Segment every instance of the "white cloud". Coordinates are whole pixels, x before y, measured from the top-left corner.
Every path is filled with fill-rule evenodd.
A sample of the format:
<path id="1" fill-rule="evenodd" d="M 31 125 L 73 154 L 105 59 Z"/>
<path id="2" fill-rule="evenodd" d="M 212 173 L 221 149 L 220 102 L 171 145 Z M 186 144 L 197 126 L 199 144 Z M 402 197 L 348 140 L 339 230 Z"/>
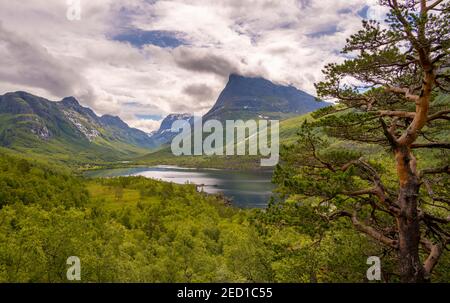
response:
<path id="1" fill-rule="evenodd" d="M 137 119 L 128 121 L 129 126 L 132 127 L 137 128 L 149 133 L 159 128 L 160 124 L 161 124 L 162 120 L 135 120 Z"/>
<path id="2" fill-rule="evenodd" d="M 119 115 L 132 126 L 150 130 L 157 128 L 159 121 L 137 119 L 136 114 L 163 115 L 173 112 L 206 112 L 214 103 L 220 91 L 226 83 L 228 73 L 233 72 L 262 76 L 279 83 L 292 84 L 310 93 L 315 94 L 313 83 L 321 79 L 321 69 L 326 63 L 342 59 L 338 53 L 348 36 L 359 28 L 361 19 L 357 14 L 370 0 L 221 0 L 214 1 L 196 0 L 161 1 L 135 0 L 81 0 L 82 10 L 81 21 L 69 21 L 66 17 L 66 0 L 30 0 L 26 1 L 0 1 L 0 63 L 2 67 L 0 74 L 0 93 L 13 90 L 25 90 L 56 100 L 68 95 L 73 95 L 100 114 Z M 128 43 L 115 41 L 110 38 L 125 28 L 130 27 L 153 31 L 157 30 L 180 33 L 187 44 L 172 49 L 149 45 L 139 48 Z M 132 101 L 140 106 L 123 106 Z"/>

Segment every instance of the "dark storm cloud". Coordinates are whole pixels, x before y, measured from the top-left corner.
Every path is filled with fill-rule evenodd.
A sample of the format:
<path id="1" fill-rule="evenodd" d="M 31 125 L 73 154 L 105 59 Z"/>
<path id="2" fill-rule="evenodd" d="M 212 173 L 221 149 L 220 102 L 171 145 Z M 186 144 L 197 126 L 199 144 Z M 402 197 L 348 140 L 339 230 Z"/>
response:
<path id="1" fill-rule="evenodd" d="M 334 25 L 330 25 L 321 30 L 308 34 L 306 35 L 309 37 L 314 38 L 318 38 L 324 36 L 331 36 L 335 35 L 338 30 L 337 26 L 333 24 Z"/>
<path id="2" fill-rule="evenodd" d="M 180 67 L 191 71 L 205 73 L 210 73 L 218 75 L 224 77 L 228 77 L 232 73 L 239 73 L 239 68 L 228 59 L 214 54 L 208 53 L 202 53 L 197 50 L 193 51 L 186 48 L 178 48 L 173 53 L 176 64 Z"/>
<path id="3" fill-rule="evenodd" d="M 204 84 L 194 84 L 186 86 L 183 90 L 183 94 L 184 93 L 188 95 L 199 101 L 204 101 L 211 100 L 213 97 L 214 93 L 214 89 Z"/>
<path id="4" fill-rule="evenodd" d="M 298 6 L 299 5 L 301 9 L 304 9 L 311 6 L 312 2 L 311 4 L 311 0 L 299 0 L 298 2 Z"/>

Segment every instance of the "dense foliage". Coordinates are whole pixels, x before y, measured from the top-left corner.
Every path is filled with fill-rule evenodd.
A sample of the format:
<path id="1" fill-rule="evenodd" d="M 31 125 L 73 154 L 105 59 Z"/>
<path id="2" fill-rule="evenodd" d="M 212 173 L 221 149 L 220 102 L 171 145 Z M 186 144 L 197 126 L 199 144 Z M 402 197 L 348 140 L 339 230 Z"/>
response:
<path id="1" fill-rule="evenodd" d="M 0 163 L 2 169 L 0 193 L 2 204 L 0 212 L 0 281 L 39 282 L 66 282 L 66 259 L 70 256 L 77 256 L 81 259 L 82 281 L 146 281 L 150 282 L 211 281 L 263 281 L 270 280 L 269 254 L 254 234 L 255 230 L 246 223 L 246 213 L 229 207 L 218 197 L 198 193 L 193 185 L 183 186 L 140 178 L 124 178 L 97 180 L 83 180 L 41 165 L 13 157 L 1 156 Z"/>
<path id="2" fill-rule="evenodd" d="M 317 227 L 311 220 L 317 220 L 293 204 L 288 208 L 280 208 L 273 204 L 267 211 L 239 210 L 226 205 L 221 197 L 198 193 L 194 185 L 178 185 L 137 177 L 88 180 L 76 177 L 60 169 L 10 156 L 0 155 L 0 194 L 2 203 L 0 211 L 0 282 L 66 282 L 67 261 L 68 256 L 78 256 L 81 261 L 81 282 L 215 282 L 219 281 L 254 282 L 272 281 L 285 282 L 333 282 L 337 281 L 358 282 L 365 281 L 367 256 L 382 254 L 384 249 L 347 227 L 344 222 L 331 228 Z"/>

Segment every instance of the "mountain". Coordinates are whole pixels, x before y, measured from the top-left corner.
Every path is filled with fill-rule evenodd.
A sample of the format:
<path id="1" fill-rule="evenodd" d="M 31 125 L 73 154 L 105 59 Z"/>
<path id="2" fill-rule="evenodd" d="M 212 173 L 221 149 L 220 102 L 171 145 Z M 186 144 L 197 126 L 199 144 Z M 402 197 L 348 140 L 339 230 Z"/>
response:
<path id="1" fill-rule="evenodd" d="M 170 142 L 177 134 L 176 132 L 171 132 L 171 128 L 173 123 L 178 120 L 182 120 L 187 121 L 191 124 L 193 123 L 193 115 L 188 114 L 171 114 L 166 117 L 162 122 L 160 128 L 156 132 L 152 133 L 151 138 L 156 145 L 162 145 Z"/>
<path id="2" fill-rule="evenodd" d="M 242 120 L 255 119 L 279 119 L 281 120 L 311 112 L 330 104 L 316 101 L 316 98 L 292 86 L 284 86 L 275 84 L 261 77 L 251 78 L 242 76 L 235 74 L 230 74 L 228 82 L 215 104 L 207 114 L 203 116 L 203 123 L 209 119 L 216 119 L 222 121 L 244 119 Z M 164 119 L 159 130 L 152 135 L 152 138 L 156 144 L 163 145 L 170 142 L 176 134 L 170 131 L 173 122 L 177 120 L 186 120 L 192 123 L 193 119 L 192 115 L 186 114 L 171 114 Z"/>
<path id="3" fill-rule="evenodd" d="M 153 141 L 148 134 L 138 129 L 134 128 L 130 128 L 126 123 L 116 116 L 105 115 L 99 118 L 102 125 L 110 131 L 105 135 L 108 140 L 115 141 L 119 141 L 136 146 L 144 148 L 155 148 L 158 144 Z"/>
<path id="4" fill-rule="evenodd" d="M 112 161 L 134 158 L 148 153 L 153 149 L 167 145 L 177 133 L 171 133 L 171 127 L 174 121 L 179 120 L 193 121 L 193 117 L 188 114 L 171 114 L 164 119 L 159 130 L 150 135 L 140 130 L 130 127 L 118 117 L 107 115 L 99 117 L 89 108 L 81 106 L 74 97 L 68 97 L 56 102 L 27 93 L 18 91 L 0 96 L 0 147 L 5 147 L 17 151 L 50 157 L 54 159 L 65 161 L 91 162 Z M 275 84 L 263 78 L 258 77 L 254 78 L 231 74 L 228 82 L 215 104 L 203 118 L 203 122 L 209 119 L 227 120 L 248 119 L 276 119 L 283 120 L 287 118 L 304 114 L 329 105 L 324 102 L 317 102 L 314 97 L 292 86 L 284 86 Z"/>
<path id="5" fill-rule="evenodd" d="M 316 101 L 316 98 L 292 86 L 284 86 L 275 84 L 268 80 L 260 77 L 246 77 L 232 73 L 226 86 L 219 96 L 215 104 L 212 108 L 203 118 L 204 121 L 208 119 L 217 119 L 223 121 L 229 119 L 235 120 L 240 119 L 277 119 L 281 120 L 287 118 L 304 114 L 329 105 L 328 103 Z"/>
<path id="6" fill-rule="evenodd" d="M 252 78 L 231 74 L 228 82 L 215 104 L 207 114 L 203 116 L 203 122 L 213 118 L 222 121 L 229 119 L 234 120 L 241 119 L 245 120 L 252 119 L 280 119 L 280 141 L 289 142 L 295 139 L 298 129 L 303 121 L 311 118 L 309 113 L 321 108 L 330 106 L 330 103 L 316 101 L 316 98 L 292 86 L 284 86 L 275 84 L 263 78 Z M 158 164 L 176 164 L 189 166 L 220 167 L 231 167 L 258 166 L 260 162 L 260 157 L 188 157 L 175 157 L 171 151 L 171 147 L 166 145 L 161 149 L 135 159 L 136 163 L 153 165 Z M 160 133 L 168 133 L 175 116 L 171 115 L 162 122 Z M 190 122 L 193 117 L 189 116 Z"/>
<path id="7" fill-rule="evenodd" d="M 13 92 L 0 96 L 0 146 L 20 151 L 49 155 L 62 159 L 68 160 L 72 158 L 82 161 L 104 161 L 116 160 L 134 156 L 141 154 L 156 146 L 149 136 L 143 131 L 130 127 L 118 117 L 107 115 L 99 117 L 89 108 L 81 106 L 75 98 L 69 96 L 58 102 L 51 101 L 25 92 Z"/>
<path id="8" fill-rule="evenodd" d="M 166 147 L 158 150 L 146 155 L 136 158 L 133 162 L 134 164 L 150 166 L 165 164 L 163 165 L 175 165 L 189 167 L 199 167 L 209 168 L 232 169 L 240 170 L 251 169 L 259 169 L 261 168 L 260 164 L 261 156 L 225 156 L 176 156 L 172 153 L 171 148 L 166 146 Z M 285 145 L 289 145 L 297 141 L 299 128 L 306 121 L 315 121 L 311 113 L 297 116 L 284 120 L 280 121 L 280 132 L 279 134 L 280 144 Z"/>

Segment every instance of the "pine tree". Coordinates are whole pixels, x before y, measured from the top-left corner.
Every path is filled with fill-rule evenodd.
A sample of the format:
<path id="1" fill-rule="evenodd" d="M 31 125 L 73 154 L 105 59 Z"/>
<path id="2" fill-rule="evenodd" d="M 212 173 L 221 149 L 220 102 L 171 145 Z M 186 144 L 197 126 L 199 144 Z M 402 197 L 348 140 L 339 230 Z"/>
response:
<path id="1" fill-rule="evenodd" d="M 397 254 L 399 274 L 402 282 L 422 282 L 428 280 L 441 255 L 450 243 L 449 182 L 449 104 L 444 97 L 450 90 L 450 2 L 441 0 L 428 1 L 420 0 L 399 1 L 395 0 L 384 0 L 379 3 L 390 8 L 390 12 L 385 22 L 365 21 L 361 30 L 349 38 L 343 52 L 348 59 L 340 64 L 329 64 L 324 68 L 325 80 L 316 84 L 319 97 L 337 101 L 338 105 L 319 111 L 316 115 L 318 122 L 303 125 L 298 143 L 287 149 L 283 156 L 284 164 L 278 168 L 275 178 L 288 194 L 300 197 L 299 201 L 314 208 L 319 215 L 327 220 L 347 218 L 357 230 L 369 236 Z M 377 147 L 386 152 L 382 160 L 376 159 L 370 151 Z M 389 163 L 383 166 L 383 161 L 392 163 L 393 173 L 389 172 Z M 326 139 L 319 132 L 325 133 L 331 139 Z M 430 160 L 437 156 L 439 161 Z"/>

